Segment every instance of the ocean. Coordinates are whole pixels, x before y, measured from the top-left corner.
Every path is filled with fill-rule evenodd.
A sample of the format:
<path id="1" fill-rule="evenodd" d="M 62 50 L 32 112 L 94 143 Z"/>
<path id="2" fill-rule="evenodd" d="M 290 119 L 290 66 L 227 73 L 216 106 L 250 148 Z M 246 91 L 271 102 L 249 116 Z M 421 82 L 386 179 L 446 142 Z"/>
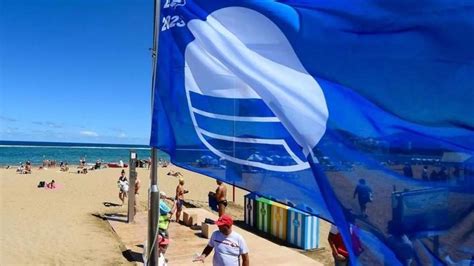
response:
<path id="1" fill-rule="evenodd" d="M 76 143 L 44 142 L 10 141 L 0 141 L 0 166 L 13 166 L 18 165 L 23 162 L 29 161 L 34 165 L 38 165 L 42 164 L 43 160 L 56 160 L 58 165 L 60 161 L 67 162 L 71 165 L 78 165 L 81 158 L 85 158 L 87 163 L 94 163 L 98 160 L 105 162 L 117 162 L 121 160 L 128 164 L 131 149 L 135 150 L 139 159 L 148 159 L 151 155 L 151 148 L 146 145 L 139 145 L 133 144 L 129 145 L 119 144 Z M 168 159 L 168 155 L 159 150 L 158 156 L 164 159 Z"/>

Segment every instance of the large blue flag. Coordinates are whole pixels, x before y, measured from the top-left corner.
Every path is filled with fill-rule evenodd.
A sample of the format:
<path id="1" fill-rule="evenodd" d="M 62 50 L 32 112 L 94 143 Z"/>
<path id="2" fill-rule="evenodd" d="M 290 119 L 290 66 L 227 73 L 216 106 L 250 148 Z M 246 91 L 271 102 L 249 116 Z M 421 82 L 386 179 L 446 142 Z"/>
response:
<path id="1" fill-rule="evenodd" d="M 474 250 L 474 3 L 470 1 L 443 0 L 423 1 L 341 1 L 290 1 L 163 0 L 161 6 L 157 79 L 155 93 L 151 145 L 169 153 L 174 164 L 205 174 L 314 214 L 337 225 L 350 252 L 351 262 L 369 265 L 415 265 L 438 264 L 458 265 L 469 264 Z M 364 251 L 355 253 L 350 231 L 357 226 Z"/>

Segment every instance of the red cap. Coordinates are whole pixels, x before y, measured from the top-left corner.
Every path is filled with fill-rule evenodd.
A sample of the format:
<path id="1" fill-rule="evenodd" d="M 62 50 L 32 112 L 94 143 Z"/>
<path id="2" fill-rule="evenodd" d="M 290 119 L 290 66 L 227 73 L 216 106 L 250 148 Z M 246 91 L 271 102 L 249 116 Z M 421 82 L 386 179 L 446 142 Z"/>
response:
<path id="1" fill-rule="evenodd" d="M 216 225 L 219 226 L 225 225 L 230 226 L 234 225 L 233 224 L 233 220 L 232 217 L 226 214 L 223 215 L 216 221 Z"/>

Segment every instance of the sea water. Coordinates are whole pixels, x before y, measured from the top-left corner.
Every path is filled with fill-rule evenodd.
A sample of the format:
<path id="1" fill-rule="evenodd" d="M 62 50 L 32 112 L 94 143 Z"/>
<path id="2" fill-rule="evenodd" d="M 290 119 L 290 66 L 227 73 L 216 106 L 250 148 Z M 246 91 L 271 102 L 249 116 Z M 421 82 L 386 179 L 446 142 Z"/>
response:
<path id="1" fill-rule="evenodd" d="M 146 145 L 139 145 L 133 144 L 129 145 L 119 144 L 76 143 L 42 142 L 10 141 L 0 141 L 0 166 L 5 166 L 9 165 L 14 166 L 29 161 L 34 165 L 40 165 L 45 160 L 55 160 L 59 166 L 60 161 L 67 162 L 71 165 L 78 165 L 80 159 L 84 158 L 87 163 L 94 163 L 98 160 L 105 162 L 119 162 L 121 159 L 124 163 L 128 163 L 130 156 L 130 151 L 135 150 L 139 159 L 147 160 L 151 155 L 151 148 Z M 168 155 L 160 151 L 158 152 L 159 158 L 168 159 Z"/>

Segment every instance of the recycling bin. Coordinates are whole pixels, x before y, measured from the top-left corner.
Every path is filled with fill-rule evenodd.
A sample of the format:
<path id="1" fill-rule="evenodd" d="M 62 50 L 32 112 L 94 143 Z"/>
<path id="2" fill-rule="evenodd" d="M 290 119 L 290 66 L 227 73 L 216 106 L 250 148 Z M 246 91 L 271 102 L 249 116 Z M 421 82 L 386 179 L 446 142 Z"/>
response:
<path id="1" fill-rule="evenodd" d="M 261 231 L 266 233 L 270 233 L 271 221 L 271 209 L 272 201 L 261 197 L 256 200 L 257 204 L 257 228 Z"/>
<path id="2" fill-rule="evenodd" d="M 250 193 L 244 196 L 244 220 L 246 224 L 252 227 L 257 228 L 257 221 L 256 223 L 257 217 L 257 201 L 258 197 L 256 194 Z"/>
<path id="3" fill-rule="evenodd" d="M 288 208 L 287 231 L 287 242 L 305 250 L 314 249 L 319 247 L 319 218 L 308 213 L 303 212 L 294 208 Z"/>
<path id="4" fill-rule="evenodd" d="M 285 240 L 287 239 L 287 214 L 289 207 L 285 205 L 276 202 L 272 202 L 271 209 L 271 227 L 270 231 L 272 235 L 280 239 Z"/>

